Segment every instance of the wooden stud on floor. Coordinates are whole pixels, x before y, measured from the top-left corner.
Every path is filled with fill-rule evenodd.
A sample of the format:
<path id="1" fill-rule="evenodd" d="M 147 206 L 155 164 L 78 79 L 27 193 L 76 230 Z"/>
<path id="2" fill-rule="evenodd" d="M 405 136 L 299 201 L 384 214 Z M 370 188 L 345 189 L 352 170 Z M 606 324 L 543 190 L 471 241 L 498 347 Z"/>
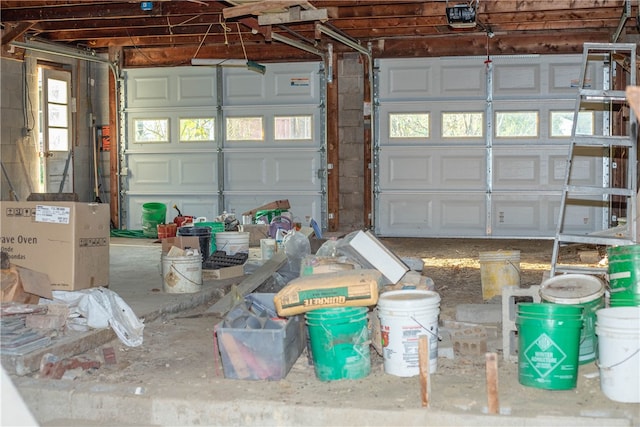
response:
<path id="1" fill-rule="evenodd" d="M 498 384 L 497 361 L 497 353 L 486 353 L 486 375 L 487 387 L 488 409 L 488 414 L 499 414 Z"/>
<path id="2" fill-rule="evenodd" d="M 421 392 L 422 407 L 429 407 L 430 381 L 430 363 L 429 346 L 428 337 L 422 334 L 419 338 L 418 354 L 419 352 L 419 367 Z"/>

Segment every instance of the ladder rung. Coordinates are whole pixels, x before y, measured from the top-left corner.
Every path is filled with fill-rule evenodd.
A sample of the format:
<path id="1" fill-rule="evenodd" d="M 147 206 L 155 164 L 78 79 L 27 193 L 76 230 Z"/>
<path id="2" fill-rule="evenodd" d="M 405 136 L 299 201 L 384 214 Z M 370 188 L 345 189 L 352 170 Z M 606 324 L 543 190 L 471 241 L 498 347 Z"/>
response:
<path id="1" fill-rule="evenodd" d="M 600 187 L 580 186 L 567 186 L 565 191 L 572 193 L 579 193 L 585 195 L 607 195 L 622 196 L 631 197 L 636 193 L 632 189 L 622 188 L 604 188 Z"/>
<path id="2" fill-rule="evenodd" d="M 565 265 L 561 265 L 559 264 L 555 266 L 555 273 L 564 273 L 587 274 L 606 274 L 608 269 L 605 267 L 589 267 L 583 266 Z"/>
<path id="3" fill-rule="evenodd" d="M 576 135 L 573 139 L 573 144 L 577 146 L 594 146 L 609 147 L 614 146 L 631 147 L 634 143 L 629 136 L 607 135 Z"/>
<path id="4" fill-rule="evenodd" d="M 586 89 L 585 89 L 579 89 L 579 95 L 585 98 L 589 101 L 600 102 L 607 102 L 611 101 L 626 102 L 626 96 L 625 91 L 613 90 Z"/>
<path id="5" fill-rule="evenodd" d="M 560 234 L 557 239 L 559 243 L 586 243 L 603 245 L 610 246 L 620 246 L 634 244 L 635 242 L 627 236 L 613 237 L 615 236 L 606 236 L 584 235 Z"/>

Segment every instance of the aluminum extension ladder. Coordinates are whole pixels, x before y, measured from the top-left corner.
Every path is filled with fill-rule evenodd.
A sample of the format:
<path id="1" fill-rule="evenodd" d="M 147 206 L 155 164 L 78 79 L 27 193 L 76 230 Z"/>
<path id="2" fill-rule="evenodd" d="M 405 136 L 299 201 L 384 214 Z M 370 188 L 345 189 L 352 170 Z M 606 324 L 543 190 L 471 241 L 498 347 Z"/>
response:
<path id="1" fill-rule="evenodd" d="M 583 57 L 572 127 L 571 139 L 552 255 L 550 278 L 560 273 L 606 274 L 606 267 L 590 267 L 558 263 L 560 247 L 575 244 L 585 244 L 615 246 L 635 244 L 637 240 L 637 133 L 637 118 L 630 109 L 625 94 L 625 87 L 613 88 L 615 81 L 618 86 L 635 86 L 637 74 L 636 61 L 636 43 L 585 43 L 583 47 Z M 602 184 L 588 183 L 582 186 L 589 178 L 573 176 L 572 168 L 577 156 L 594 156 L 596 161 L 602 161 Z M 575 220 L 579 209 L 601 210 L 603 222 L 587 234 L 575 231 L 578 227 L 575 222 L 571 224 L 570 219 Z M 602 131 L 597 135 L 587 135 L 579 133 L 578 124 L 579 114 L 591 111 L 594 119 L 602 117 Z M 621 206 L 626 205 L 626 225 L 620 221 L 613 227 L 616 218 L 611 214 L 612 200 L 617 200 Z M 612 124 L 615 110 L 628 115 L 628 122 L 617 131 Z M 623 168 L 626 161 L 626 171 L 622 183 L 612 182 L 611 173 Z M 596 70 L 603 69 L 602 84 L 596 83 L 599 78 L 589 79 L 589 69 L 596 64 Z"/>

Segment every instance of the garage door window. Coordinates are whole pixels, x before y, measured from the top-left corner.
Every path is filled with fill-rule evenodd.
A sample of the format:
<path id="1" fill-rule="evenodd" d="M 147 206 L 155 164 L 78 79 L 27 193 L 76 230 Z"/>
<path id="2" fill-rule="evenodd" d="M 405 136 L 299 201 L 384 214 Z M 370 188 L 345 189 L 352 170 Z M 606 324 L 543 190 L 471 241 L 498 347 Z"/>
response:
<path id="1" fill-rule="evenodd" d="M 179 120 L 180 132 L 180 142 L 211 142 L 215 141 L 215 118 L 183 118 Z"/>
<path id="2" fill-rule="evenodd" d="M 496 137 L 501 138 L 507 137 L 514 138 L 534 138 L 538 137 L 539 128 L 538 123 L 538 111 L 521 111 L 515 112 L 496 112 L 496 123 L 495 127 L 496 131 Z"/>
<path id="3" fill-rule="evenodd" d="M 571 136 L 574 115 L 574 111 L 551 111 L 551 131 L 550 133 L 552 137 L 565 138 Z M 593 111 L 578 112 L 578 121 L 576 125 L 576 134 L 585 135 L 594 135 L 594 115 Z"/>
<path id="4" fill-rule="evenodd" d="M 310 116 L 278 116 L 274 117 L 275 140 L 282 140 L 286 141 L 297 140 L 295 141 L 305 140 L 310 141 L 312 138 L 312 117 Z"/>
<path id="5" fill-rule="evenodd" d="M 484 113 L 480 112 L 447 112 L 442 114 L 442 137 L 447 138 L 470 138 L 483 137 L 484 117 Z"/>
<path id="6" fill-rule="evenodd" d="M 134 122 L 134 127 L 135 131 L 134 136 L 134 142 L 139 143 L 164 143 L 169 142 L 169 119 L 136 119 Z"/>
<path id="7" fill-rule="evenodd" d="M 430 115 L 427 113 L 391 113 L 389 116 L 389 138 L 393 139 L 412 138 L 428 138 L 430 135 L 430 130 L 429 125 Z"/>
<path id="8" fill-rule="evenodd" d="M 264 141 L 263 117 L 228 117 L 226 120 L 226 138 L 230 141 Z"/>

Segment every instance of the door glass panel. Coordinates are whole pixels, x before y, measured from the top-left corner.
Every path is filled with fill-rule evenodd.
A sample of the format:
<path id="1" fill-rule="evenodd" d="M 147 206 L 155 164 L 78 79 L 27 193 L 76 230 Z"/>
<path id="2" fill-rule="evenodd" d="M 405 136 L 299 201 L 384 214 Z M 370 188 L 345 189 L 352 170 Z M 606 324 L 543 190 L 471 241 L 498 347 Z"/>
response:
<path id="1" fill-rule="evenodd" d="M 65 104 L 67 103 L 67 91 L 68 86 L 66 81 L 49 78 L 48 81 L 48 92 L 47 90 L 48 101 L 56 103 Z"/>
<path id="2" fill-rule="evenodd" d="M 49 126 L 60 127 L 68 127 L 68 121 L 67 106 L 63 105 L 49 104 L 48 109 L 48 122 Z"/>

